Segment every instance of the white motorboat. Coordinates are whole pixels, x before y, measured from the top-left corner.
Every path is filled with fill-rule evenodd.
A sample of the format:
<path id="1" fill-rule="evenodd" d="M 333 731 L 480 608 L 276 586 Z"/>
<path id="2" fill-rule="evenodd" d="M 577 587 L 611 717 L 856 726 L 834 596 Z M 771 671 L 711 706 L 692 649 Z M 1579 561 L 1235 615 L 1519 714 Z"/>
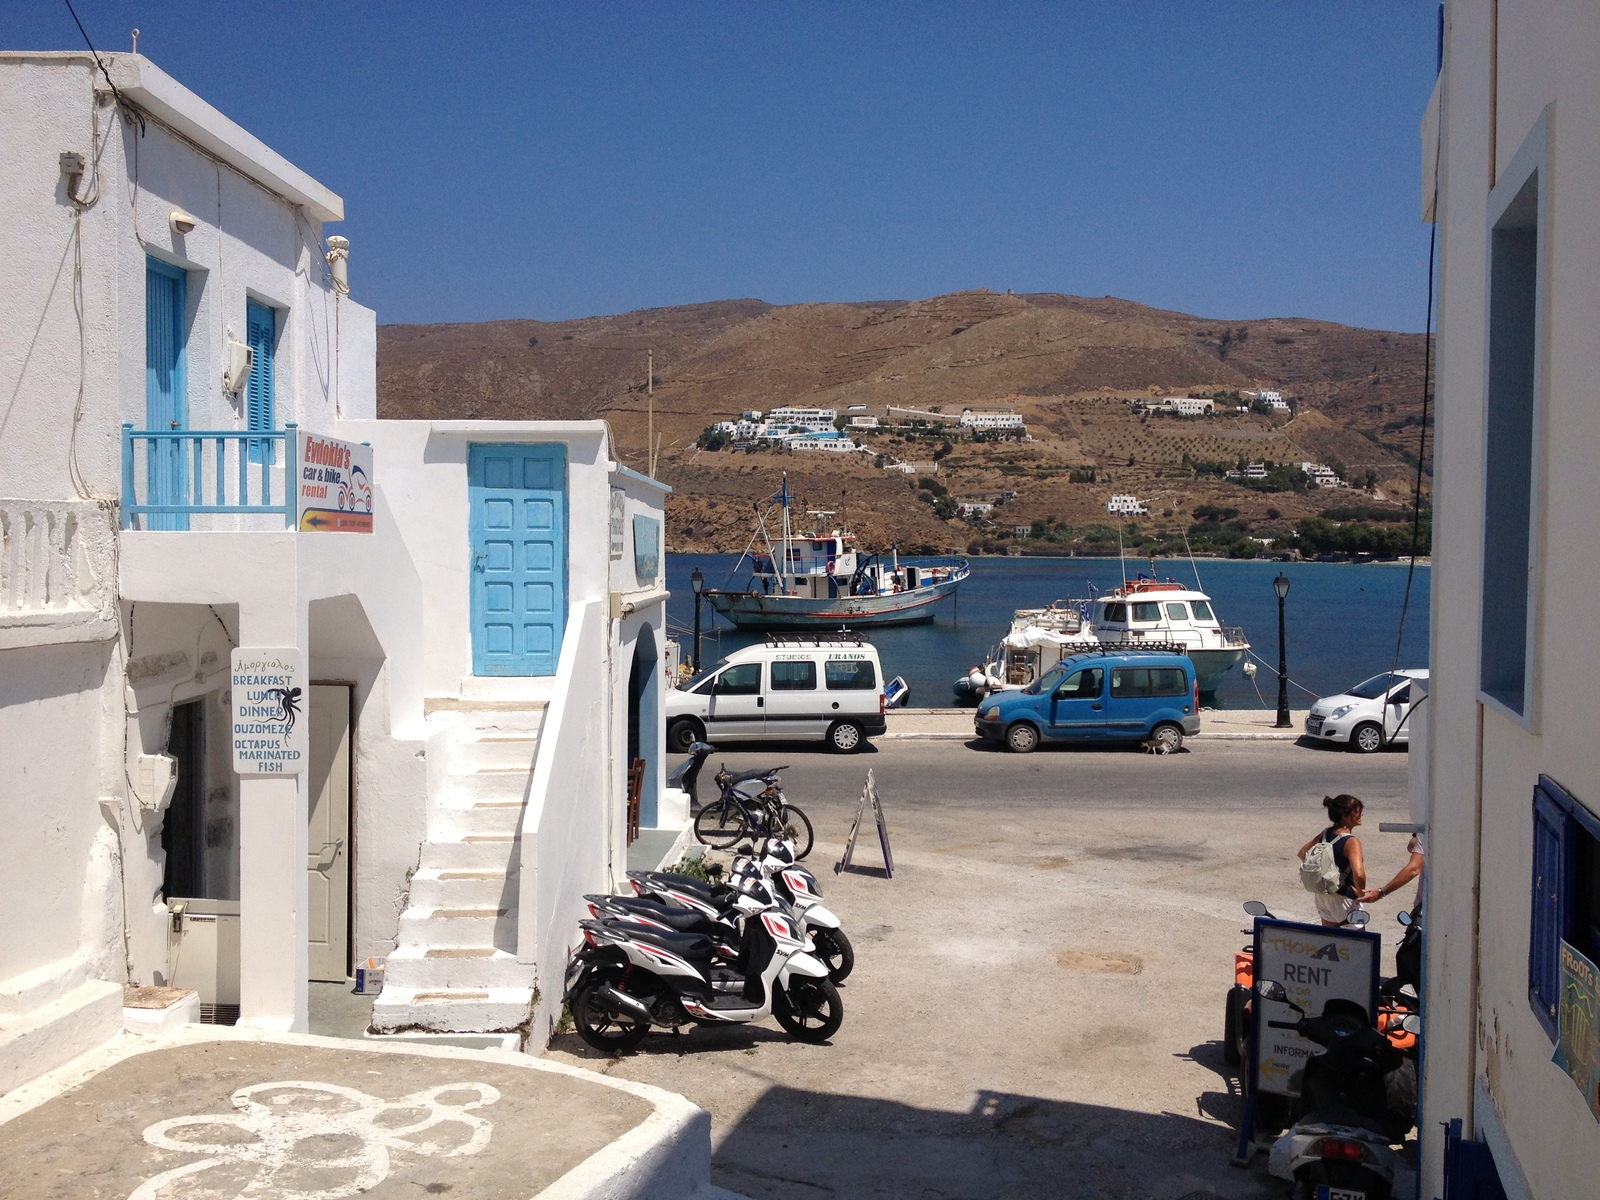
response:
<path id="1" fill-rule="evenodd" d="M 953 683 L 956 698 L 970 701 L 998 691 L 1020 688 L 1038 678 L 1065 657 L 1089 648 L 1163 648 L 1188 655 L 1194 663 L 1202 697 L 1215 693 L 1224 675 L 1247 654 L 1250 648 L 1242 630 L 1220 625 L 1207 594 L 1174 581 L 1140 577 L 1105 595 L 1082 601 L 1057 601 L 1047 608 L 1015 610 L 1010 631 L 985 659 Z"/>

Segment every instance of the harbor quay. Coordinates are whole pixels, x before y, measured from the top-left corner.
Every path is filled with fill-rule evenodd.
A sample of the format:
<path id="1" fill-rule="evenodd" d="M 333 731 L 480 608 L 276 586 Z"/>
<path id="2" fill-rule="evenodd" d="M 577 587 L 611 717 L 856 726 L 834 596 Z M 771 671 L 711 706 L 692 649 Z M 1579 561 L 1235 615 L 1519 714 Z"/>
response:
<path id="1" fill-rule="evenodd" d="M 1236 951 L 1250 939 L 1242 901 L 1259 898 L 1281 916 L 1315 919 L 1297 876 L 1295 850 L 1323 825 L 1322 796 L 1346 790 L 1366 800 L 1368 872 L 1386 879 L 1406 860 L 1406 837 L 1377 833 L 1378 822 L 1407 819 L 1408 753 L 1353 755 L 1281 741 L 1190 739 L 1179 753 L 1156 757 L 1132 748 L 1043 747 L 1026 757 L 969 745 L 959 738 L 893 738 L 895 724 L 927 718 L 916 712 L 891 717 L 891 736 L 850 758 L 793 743 L 742 748 L 710 759 L 734 771 L 787 762 L 786 791 L 815 821 L 818 842 L 808 861 L 858 947 L 857 968 L 840 988 L 848 1019 L 820 1054 L 760 1025 L 650 1036 L 635 1053 L 608 1062 L 570 1034 L 554 1038 L 549 1057 L 678 1091 L 712 1114 L 712 1181 L 747 1196 L 1227 1197 L 1245 1200 L 1283 1195 L 1260 1157 L 1245 1171 L 1229 1165 L 1242 1111 L 1238 1077 L 1222 1058 L 1224 1006 Z M 886 879 L 875 836 L 863 829 L 849 870 L 835 874 L 869 769 L 883 803 L 895 873 Z M 1388 974 L 1408 893 L 1371 906 Z"/>

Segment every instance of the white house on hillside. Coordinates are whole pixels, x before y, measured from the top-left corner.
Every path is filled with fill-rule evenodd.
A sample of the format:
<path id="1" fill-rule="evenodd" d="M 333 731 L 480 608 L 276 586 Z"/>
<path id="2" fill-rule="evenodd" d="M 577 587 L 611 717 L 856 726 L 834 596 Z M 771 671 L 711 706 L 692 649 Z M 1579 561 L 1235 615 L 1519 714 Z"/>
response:
<path id="1" fill-rule="evenodd" d="M 0 423 L 0 857 L 0 1092 L 119 1030 L 124 981 L 198 987 L 209 1016 L 269 1029 L 306 1030 L 308 979 L 345 979 L 356 960 L 387 959 L 388 983 L 373 1016 L 379 1027 L 526 1031 L 541 1046 L 554 1021 L 583 891 L 608 888 L 626 867 L 628 764 L 646 762 L 639 820 L 656 825 L 662 750 L 662 486 L 612 462 L 604 423 L 376 421 L 374 314 L 348 296 L 348 243 L 323 231 L 345 215 L 341 199 L 137 54 L 103 55 L 109 82 L 85 53 L 0 53 L 0 123 L 9 131 L 0 188 L 0 392 L 12 399 Z"/>
<path id="2" fill-rule="evenodd" d="M 1431 684 L 1422 710 L 1425 755 L 1413 734 L 1412 769 L 1427 825 L 1425 1008 L 1421 1196 L 1499 1194 L 1472 1190 L 1483 1175 L 1497 1175 L 1506 1197 L 1564 1198 L 1595 1195 L 1600 1173 L 1600 1105 L 1595 1098 L 1595 964 L 1600 954 L 1600 651 L 1592 630 L 1600 562 L 1594 462 L 1600 445 L 1600 55 L 1600 6 L 1546 0 L 1448 2 L 1442 68 L 1422 129 L 1423 217 L 1438 220 L 1439 295 Z"/>

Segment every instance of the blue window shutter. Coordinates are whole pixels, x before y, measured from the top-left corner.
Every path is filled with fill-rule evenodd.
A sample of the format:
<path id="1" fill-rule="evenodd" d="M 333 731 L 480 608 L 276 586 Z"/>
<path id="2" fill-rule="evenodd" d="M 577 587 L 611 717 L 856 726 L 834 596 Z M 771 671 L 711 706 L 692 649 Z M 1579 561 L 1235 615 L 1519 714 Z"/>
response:
<path id="1" fill-rule="evenodd" d="M 249 430 L 269 431 L 275 428 L 274 363 L 276 313 L 273 309 L 252 301 L 247 301 L 247 342 L 253 352 L 252 370 L 246 385 L 245 407 L 246 423 Z M 252 441 L 250 457 L 254 462 L 270 461 L 264 453 L 264 443 Z"/>
<path id="2" fill-rule="evenodd" d="M 1529 993 L 1532 1009 L 1551 1038 L 1556 1038 L 1560 978 L 1559 974 L 1560 940 L 1565 936 L 1569 903 L 1566 897 L 1572 841 L 1567 835 L 1570 803 L 1561 789 L 1542 776 L 1533 796 L 1533 867 L 1529 962 Z"/>

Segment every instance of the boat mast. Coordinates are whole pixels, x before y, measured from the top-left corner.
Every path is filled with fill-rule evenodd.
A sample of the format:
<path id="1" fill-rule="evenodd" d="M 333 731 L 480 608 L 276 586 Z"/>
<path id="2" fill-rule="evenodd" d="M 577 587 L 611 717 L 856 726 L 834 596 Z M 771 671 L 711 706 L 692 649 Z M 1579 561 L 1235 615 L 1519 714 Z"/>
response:
<path id="1" fill-rule="evenodd" d="M 780 493 L 782 512 L 782 534 L 783 562 L 779 577 L 784 593 L 790 592 L 792 586 L 789 571 L 791 551 L 790 547 L 792 534 L 787 487 L 787 475 L 784 471 Z"/>

